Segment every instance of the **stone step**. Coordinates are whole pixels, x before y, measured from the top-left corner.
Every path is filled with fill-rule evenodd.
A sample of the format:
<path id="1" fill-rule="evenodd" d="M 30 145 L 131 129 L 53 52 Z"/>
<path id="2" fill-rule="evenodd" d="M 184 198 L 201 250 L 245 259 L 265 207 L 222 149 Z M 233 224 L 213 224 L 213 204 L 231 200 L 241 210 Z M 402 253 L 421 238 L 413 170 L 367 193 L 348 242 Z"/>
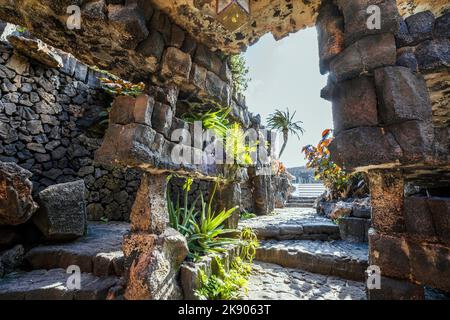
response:
<path id="1" fill-rule="evenodd" d="M 63 269 L 52 269 L 50 270 L 34 270 L 30 272 L 17 272 L 9 274 L 0 280 L 0 300 L 106 300 L 111 289 L 119 283 L 119 277 L 102 277 L 100 278 L 88 273 L 81 273 L 80 290 L 69 290 L 67 286 L 67 282 L 70 275 Z"/>
<path id="2" fill-rule="evenodd" d="M 289 203 L 289 202 L 285 204 L 286 209 L 287 208 L 311 208 L 313 207 L 313 203 Z"/>
<path id="3" fill-rule="evenodd" d="M 107 276 L 112 275 L 121 276 L 123 272 L 123 259 L 122 244 L 125 233 L 129 231 L 130 227 L 129 223 L 119 222 L 110 222 L 106 223 L 100 222 L 89 222 L 87 230 L 87 235 L 69 243 L 65 243 L 39 246 L 30 250 L 25 257 L 32 269 L 47 269 L 45 270 L 60 268 L 66 269 L 68 266 L 75 265 L 79 266 L 82 272 L 91 273 L 97 276 Z"/>
<path id="4" fill-rule="evenodd" d="M 314 203 L 316 199 L 317 198 L 291 198 L 287 200 L 289 201 L 287 202 L 292 203 Z"/>
<path id="5" fill-rule="evenodd" d="M 289 201 L 285 204 L 299 205 L 303 205 L 301 204 L 308 205 L 313 205 L 314 203 L 315 202 L 303 201 Z"/>
<path id="6" fill-rule="evenodd" d="M 361 281 L 365 280 L 365 271 L 368 266 L 368 244 L 352 243 L 339 241 L 286 240 L 282 241 L 270 240 L 265 241 L 261 241 L 261 245 L 257 252 L 255 259 L 262 262 L 272 263 L 280 265 L 284 267 L 299 269 L 319 274 L 335 276 L 350 280 Z"/>
<path id="7" fill-rule="evenodd" d="M 336 240 L 340 238 L 339 226 L 329 219 L 317 216 L 312 209 L 279 209 L 282 213 L 272 216 L 265 216 L 243 221 L 240 224 L 241 227 L 250 227 L 253 229 L 260 240 L 270 239 L 283 240 Z"/>

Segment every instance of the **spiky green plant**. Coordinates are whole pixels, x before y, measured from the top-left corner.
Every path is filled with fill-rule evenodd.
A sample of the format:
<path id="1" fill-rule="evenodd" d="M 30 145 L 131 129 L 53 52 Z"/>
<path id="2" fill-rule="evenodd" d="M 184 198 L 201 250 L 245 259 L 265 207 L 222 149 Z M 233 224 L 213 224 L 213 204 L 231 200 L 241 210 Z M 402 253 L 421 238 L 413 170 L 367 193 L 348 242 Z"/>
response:
<path id="1" fill-rule="evenodd" d="M 229 121 L 228 117 L 231 110 L 232 109 L 224 107 L 213 100 L 206 99 L 201 102 L 189 102 L 189 104 L 191 111 L 183 116 L 183 118 L 186 122 L 193 123 L 197 121 L 201 122 L 204 129 L 208 130 L 212 130 L 217 136 L 221 138 L 225 138 L 227 130 L 229 125 Z M 210 109 L 206 110 L 205 111 L 205 107 Z"/>
<path id="2" fill-rule="evenodd" d="M 224 222 L 238 209 L 236 207 L 226 210 L 225 209 L 217 213 L 213 210 L 212 205 L 215 196 L 217 184 L 215 187 L 208 203 L 206 202 L 202 194 L 194 201 L 191 204 L 188 199 L 188 194 L 192 183 L 192 179 L 188 178 L 183 187 L 184 195 L 184 202 L 183 206 L 180 205 L 179 196 L 175 204 L 172 200 L 169 188 L 166 190 L 168 202 L 169 222 L 170 226 L 178 231 L 186 237 L 189 249 L 189 258 L 195 260 L 207 254 L 215 252 L 223 252 L 226 246 L 239 243 L 239 239 L 235 239 L 225 236 L 234 232 L 236 230 L 224 229 Z M 201 201 L 201 209 L 197 208 L 197 201 Z"/>
<path id="3" fill-rule="evenodd" d="M 279 154 L 280 159 L 286 147 L 289 138 L 289 134 L 293 134 L 300 140 L 300 133 L 303 134 L 305 130 L 301 126 L 302 121 L 293 121 L 296 114 L 296 110 L 291 116 L 289 109 L 287 107 L 286 111 L 281 111 L 276 108 L 275 112 L 268 117 L 267 122 L 268 127 L 273 130 L 281 131 L 283 135 L 283 144 Z"/>

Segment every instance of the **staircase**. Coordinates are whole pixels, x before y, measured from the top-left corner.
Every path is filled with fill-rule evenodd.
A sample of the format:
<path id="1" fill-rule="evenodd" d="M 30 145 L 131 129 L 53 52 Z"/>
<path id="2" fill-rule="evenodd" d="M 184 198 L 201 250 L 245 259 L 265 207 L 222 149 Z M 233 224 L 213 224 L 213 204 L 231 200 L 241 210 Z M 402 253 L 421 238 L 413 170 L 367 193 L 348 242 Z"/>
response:
<path id="1" fill-rule="evenodd" d="M 330 220 L 317 215 L 314 210 L 302 207 L 292 207 L 276 210 L 277 215 L 260 217 L 240 222 L 241 227 L 247 226 L 253 228 L 261 243 L 255 258 L 255 269 L 249 281 L 250 285 L 247 299 L 354 299 L 358 300 L 365 299 L 365 288 L 364 284 L 365 272 L 368 266 L 368 245 L 364 243 L 353 243 L 340 240 L 339 227 Z"/>
<path id="2" fill-rule="evenodd" d="M 88 225 L 86 236 L 72 242 L 39 246 L 32 249 L 26 254 L 25 259 L 29 270 L 10 273 L 0 280 L 0 300 L 18 299 L 26 300 L 101 300 L 117 297 L 117 286 L 123 273 L 123 260 L 122 243 L 124 234 L 129 230 L 129 223 L 111 222 L 106 223 L 92 222 Z M 68 266 L 78 266 L 81 272 L 79 289 L 69 289 L 67 283 L 70 276 L 67 272 Z"/>
<path id="3" fill-rule="evenodd" d="M 318 183 L 316 184 L 301 184 L 295 185 L 296 189 L 293 194 L 289 197 L 288 201 L 285 206 L 288 208 L 312 208 L 316 199 L 322 195 L 325 191 L 325 185 Z"/>

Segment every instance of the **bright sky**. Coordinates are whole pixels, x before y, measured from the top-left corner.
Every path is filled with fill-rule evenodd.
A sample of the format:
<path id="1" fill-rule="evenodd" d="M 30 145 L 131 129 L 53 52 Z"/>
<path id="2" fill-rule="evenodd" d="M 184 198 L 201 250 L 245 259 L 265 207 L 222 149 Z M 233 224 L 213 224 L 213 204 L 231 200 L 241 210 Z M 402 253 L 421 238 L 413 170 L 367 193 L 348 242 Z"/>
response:
<path id="1" fill-rule="evenodd" d="M 300 141 L 294 136 L 290 136 L 288 144 L 281 159 L 288 168 L 305 165 L 305 161 L 301 149 L 304 145 L 311 144 L 316 145 L 320 139 L 322 131 L 327 128 L 332 128 L 332 117 L 331 104 L 320 97 L 320 91 L 326 84 L 327 77 L 320 74 L 319 67 L 317 36 L 315 27 L 291 35 L 277 42 L 270 34 L 264 36 L 254 45 L 248 49 L 245 55 L 252 80 L 246 93 L 247 103 L 251 112 L 260 113 L 264 124 L 268 115 L 276 109 L 284 110 L 288 107 L 292 111 L 297 111 L 296 120 L 302 121 L 305 132 Z"/>

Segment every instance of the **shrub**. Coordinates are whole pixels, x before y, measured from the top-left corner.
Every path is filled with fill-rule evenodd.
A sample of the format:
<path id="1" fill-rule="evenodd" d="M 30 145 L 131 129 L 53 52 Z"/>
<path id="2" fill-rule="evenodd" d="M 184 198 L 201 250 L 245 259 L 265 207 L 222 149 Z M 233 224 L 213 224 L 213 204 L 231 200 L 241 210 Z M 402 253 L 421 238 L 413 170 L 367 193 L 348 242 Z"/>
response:
<path id="1" fill-rule="evenodd" d="M 145 84 L 141 82 L 142 83 L 135 84 L 118 78 L 114 76 L 115 77 L 109 78 L 103 77 L 99 79 L 102 89 L 113 96 L 118 96 L 122 95 L 136 97 L 142 93 L 145 88 Z"/>
<path id="2" fill-rule="evenodd" d="M 200 300 L 237 300 L 242 298 L 242 289 L 246 292 L 246 287 L 248 283 L 248 278 L 252 269 L 251 264 L 244 261 L 240 258 L 236 257 L 231 264 L 230 270 L 227 272 L 218 258 L 216 258 L 216 263 L 219 267 L 219 271 L 217 275 L 211 275 L 209 278 L 201 269 L 199 273 L 201 287 L 194 292 Z"/>
<path id="3" fill-rule="evenodd" d="M 353 175 L 346 172 L 344 170 L 331 160 L 330 152 L 328 148 L 333 139 L 333 133 L 331 129 L 327 129 L 322 134 L 322 138 L 316 147 L 310 145 L 306 146 L 301 150 L 305 153 L 305 157 L 308 161 L 306 167 L 315 169 L 315 180 L 321 180 L 330 192 L 332 199 L 346 198 L 350 195 L 351 187 L 355 181 L 361 179 L 361 175 Z"/>
<path id="4" fill-rule="evenodd" d="M 227 273 L 222 263 L 218 257 L 214 257 L 218 268 L 218 273 L 208 277 L 201 269 L 199 273 L 201 287 L 194 293 L 202 300 L 236 300 L 242 298 L 242 293 L 247 292 L 248 279 L 252 270 L 252 262 L 256 254 L 256 249 L 260 246 L 254 231 L 250 228 L 241 229 L 239 247 L 240 255 L 234 258 L 230 265 L 230 269 Z"/>
<path id="5" fill-rule="evenodd" d="M 233 86 L 237 93 L 241 93 L 248 89 L 248 85 L 251 80 L 248 75 L 249 73 L 249 68 L 247 67 L 245 57 L 242 55 L 234 55 L 230 57 L 230 67 L 232 75 Z"/>
<path id="6" fill-rule="evenodd" d="M 211 100 L 204 100 L 200 103 L 194 103 L 190 102 L 189 104 L 191 111 L 183 116 L 183 120 L 187 122 L 192 123 L 198 121 L 202 122 L 203 128 L 207 130 L 212 130 L 217 136 L 221 138 L 225 138 L 227 130 L 229 126 L 229 121 L 228 117 L 230 112 L 230 108 L 223 107 L 215 101 Z M 213 107 L 205 111 L 205 106 Z"/>

